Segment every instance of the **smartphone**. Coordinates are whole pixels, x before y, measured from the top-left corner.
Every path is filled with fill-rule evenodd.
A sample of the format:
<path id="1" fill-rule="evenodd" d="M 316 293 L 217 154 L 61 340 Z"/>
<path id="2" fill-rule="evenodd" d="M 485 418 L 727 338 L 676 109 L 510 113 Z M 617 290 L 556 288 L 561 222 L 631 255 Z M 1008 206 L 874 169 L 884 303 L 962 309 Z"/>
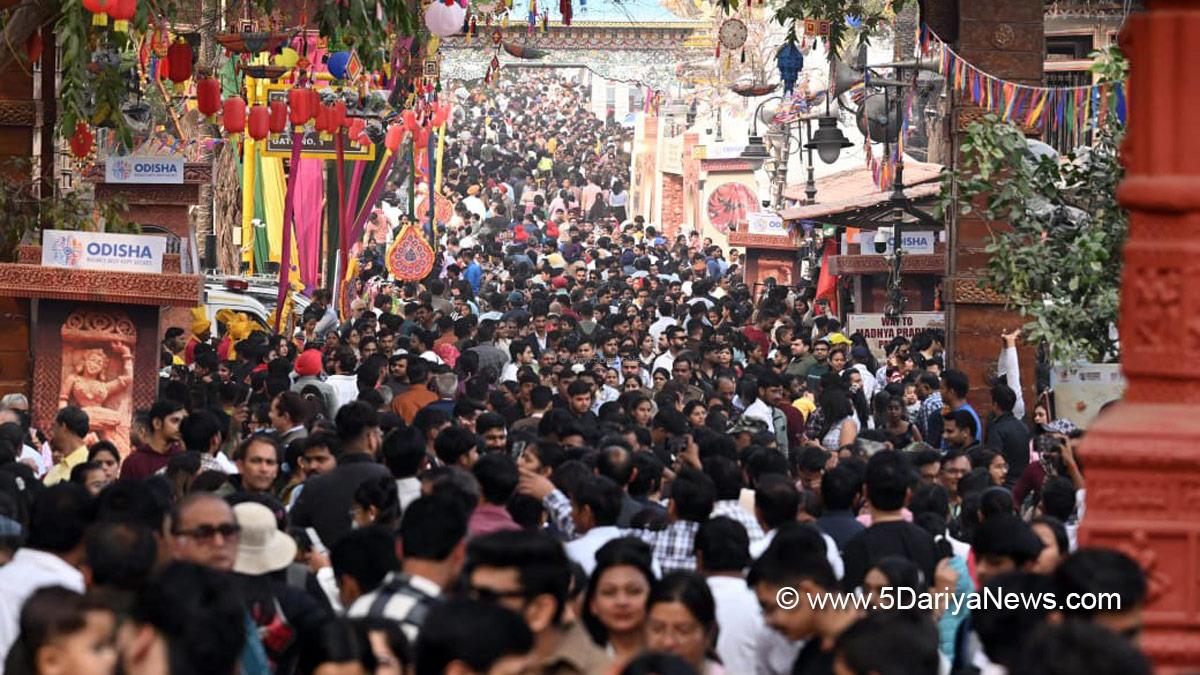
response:
<path id="1" fill-rule="evenodd" d="M 308 527 L 304 530 L 307 535 L 311 543 L 311 550 L 323 556 L 328 556 L 329 552 L 316 531 L 314 527 Z"/>

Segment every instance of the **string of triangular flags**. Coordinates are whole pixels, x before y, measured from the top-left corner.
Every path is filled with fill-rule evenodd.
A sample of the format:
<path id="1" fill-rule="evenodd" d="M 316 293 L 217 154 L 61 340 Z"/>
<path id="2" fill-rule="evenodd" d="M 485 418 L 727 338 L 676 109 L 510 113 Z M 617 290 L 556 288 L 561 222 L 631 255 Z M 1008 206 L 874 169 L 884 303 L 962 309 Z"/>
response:
<path id="1" fill-rule="evenodd" d="M 954 89 L 980 107 L 994 113 L 1002 120 L 1025 127 L 1048 129 L 1052 131 L 1064 130 L 1071 135 L 1089 126 L 1102 124 L 1108 115 L 1110 100 L 1121 124 L 1126 118 L 1125 82 L 1106 83 L 1069 87 L 1048 87 L 1019 84 L 994 77 L 970 63 L 942 41 L 928 26 L 922 25 L 917 30 L 922 55 L 931 59 Z"/>

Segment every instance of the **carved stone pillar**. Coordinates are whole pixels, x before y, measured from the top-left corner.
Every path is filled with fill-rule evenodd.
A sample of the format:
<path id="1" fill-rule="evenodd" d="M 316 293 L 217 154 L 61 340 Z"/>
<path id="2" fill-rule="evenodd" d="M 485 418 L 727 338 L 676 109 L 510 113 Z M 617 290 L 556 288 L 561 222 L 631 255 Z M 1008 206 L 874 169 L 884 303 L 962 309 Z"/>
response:
<path id="1" fill-rule="evenodd" d="M 1006 223 L 984 221 L 977 213 L 961 217 L 956 207 L 951 213 L 948 267 L 944 291 L 947 309 L 947 366 L 967 372 L 971 385 L 969 402 L 980 412 L 990 409 L 988 376 L 994 373 L 1001 343 L 1000 334 L 1025 324 L 1025 318 L 1005 310 L 1002 299 L 994 293 L 979 287 L 979 273 L 987 265 L 988 255 L 984 249 L 991 240 L 993 231 L 1008 227 Z M 966 0 L 958 4 L 958 51 L 966 60 L 996 77 L 1029 85 L 1041 85 L 1044 46 L 1043 3 L 1039 0 Z M 951 126 L 956 169 L 961 162 L 958 151 L 968 125 L 982 116 L 983 111 L 952 92 L 953 101 Z M 1022 345 L 1019 349 L 1021 376 L 1027 411 L 1032 412 L 1036 388 L 1033 369 L 1035 358 L 1032 348 Z"/>
<path id="2" fill-rule="evenodd" d="M 1200 5 L 1188 2 L 1151 1 L 1146 12 L 1128 16 L 1121 43 L 1131 62 L 1129 117 L 1123 155 L 1127 173 L 1119 191 L 1120 201 L 1130 210 L 1130 236 L 1125 249 L 1120 322 L 1123 373 L 1129 384 L 1124 400 L 1095 420 L 1080 452 L 1088 480 L 1087 509 L 1080 533 L 1081 544 L 1113 547 L 1126 551 L 1142 565 L 1150 582 L 1141 645 L 1154 661 L 1156 673 L 1194 672 L 1200 665 L 1200 457 L 1200 294 L 1200 141 L 1191 126 L 1189 112 L 1200 102 L 1200 89 L 1193 63 L 1200 26 Z"/>

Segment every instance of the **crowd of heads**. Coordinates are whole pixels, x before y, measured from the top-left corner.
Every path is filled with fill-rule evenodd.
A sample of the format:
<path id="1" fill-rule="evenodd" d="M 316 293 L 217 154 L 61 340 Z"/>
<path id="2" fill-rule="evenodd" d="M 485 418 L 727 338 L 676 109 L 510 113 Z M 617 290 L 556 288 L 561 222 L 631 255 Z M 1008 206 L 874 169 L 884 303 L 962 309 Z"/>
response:
<path id="1" fill-rule="evenodd" d="M 625 210 L 626 130 L 585 110 L 579 85 L 538 75 L 467 97 L 456 113 L 444 186 L 455 207 L 454 222 L 438 224 L 438 264 L 424 280 L 395 281 L 380 263 L 380 248 L 404 226 L 383 211 L 365 241 L 348 303 L 319 290 L 293 332 L 232 334 L 224 320 L 166 334 L 158 401 L 132 415 L 127 450 L 78 407 L 64 406 L 46 429 L 34 428 L 24 398 L 0 401 L 0 638 L 7 673 L 417 673 L 627 673 L 810 672 L 927 674 L 1000 668 L 1014 673 L 1149 673 L 1136 645 L 1147 588 L 1141 568 L 1123 552 L 1077 546 L 1075 533 L 1086 499 L 1081 433 L 1001 379 L 989 384 L 985 408 L 964 373 L 946 367 L 943 333 L 930 329 L 879 347 L 847 331 L 810 288 L 746 285 L 736 257 L 693 233 L 671 235 Z M 965 598 L 987 594 L 1111 594 L 1120 604 L 1104 608 L 966 607 Z M 878 599 L 899 589 L 961 600 L 897 610 L 874 602 L 824 606 L 817 596 Z"/>

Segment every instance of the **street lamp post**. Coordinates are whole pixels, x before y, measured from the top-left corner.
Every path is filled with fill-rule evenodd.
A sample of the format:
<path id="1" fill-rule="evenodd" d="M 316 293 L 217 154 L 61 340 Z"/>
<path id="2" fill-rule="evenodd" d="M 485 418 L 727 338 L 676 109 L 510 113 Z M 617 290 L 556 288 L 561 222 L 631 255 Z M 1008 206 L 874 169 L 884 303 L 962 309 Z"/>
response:
<path id="1" fill-rule="evenodd" d="M 759 135 L 758 125 L 763 108 L 772 101 L 784 101 L 782 96 L 773 96 L 759 103 L 753 114 L 751 134 L 746 148 L 742 154 L 742 158 L 761 160 L 773 155 L 776 161 L 771 172 L 772 198 L 772 207 L 778 210 L 783 206 L 783 194 L 786 187 L 787 167 L 792 151 L 792 142 L 796 143 L 798 149 L 807 149 L 807 177 L 805 192 L 808 203 L 814 203 L 816 194 L 813 161 L 813 149 L 818 146 L 812 146 L 811 118 L 804 119 L 804 142 L 800 137 L 801 131 L 799 125 L 795 125 L 795 135 L 793 135 L 793 122 L 782 124 L 773 122 L 767 123 L 769 129 L 763 136 Z M 836 148 L 831 146 L 824 150 L 822 156 L 832 153 L 834 160 L 843 145 L 839 143 Z M 845 147 L 850 144 L 846 140 Z M 764 137 L 768 140 L 764 144 Z"/>

